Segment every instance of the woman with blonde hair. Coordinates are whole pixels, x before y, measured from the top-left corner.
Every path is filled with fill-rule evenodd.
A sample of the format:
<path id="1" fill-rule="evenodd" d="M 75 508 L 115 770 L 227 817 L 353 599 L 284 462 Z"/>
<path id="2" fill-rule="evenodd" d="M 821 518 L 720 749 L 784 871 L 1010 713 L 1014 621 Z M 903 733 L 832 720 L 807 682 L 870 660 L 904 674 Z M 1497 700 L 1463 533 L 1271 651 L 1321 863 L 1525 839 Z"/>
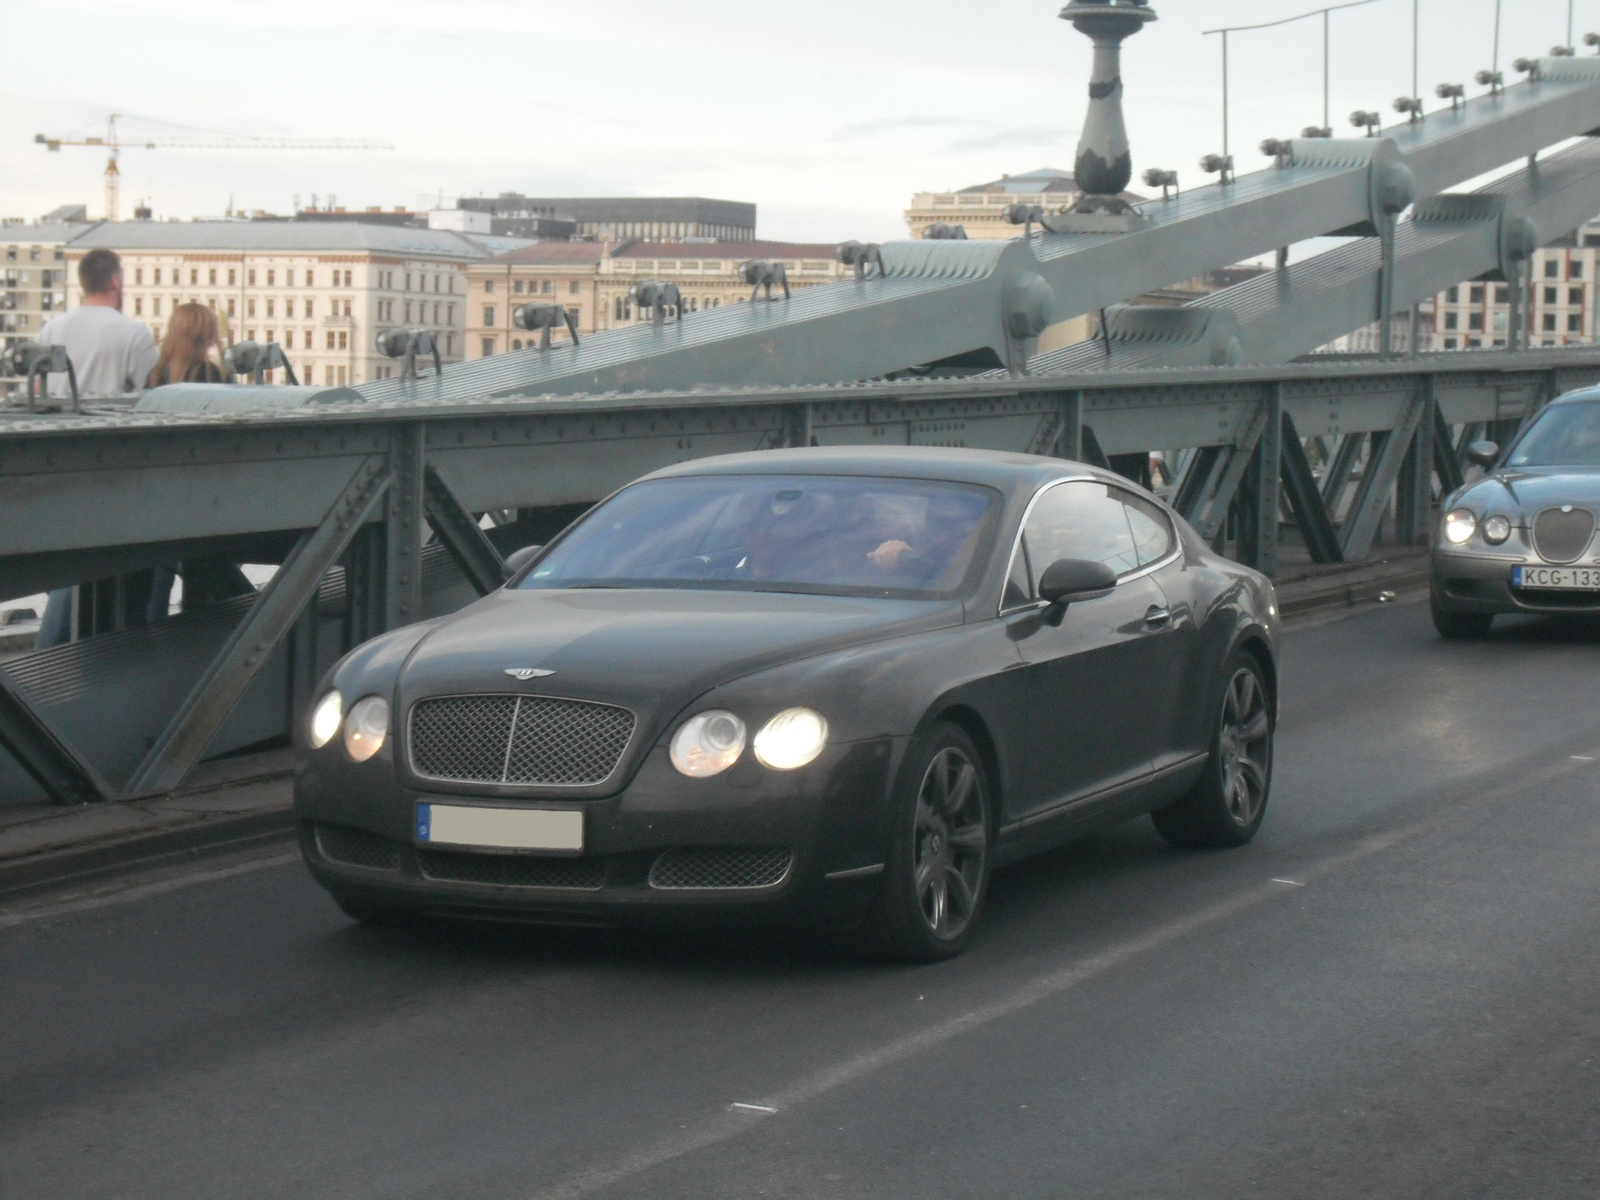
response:
<path id="1" fill-rule="evenodd" d="M 173 310 L 157 362 L 149 377 L 149 387 L 181 382 L 219 383 L 225 381 L 220 361 L 221 351 L 217 318 L 208 307 L 191 301 L 177 306 Z"/>

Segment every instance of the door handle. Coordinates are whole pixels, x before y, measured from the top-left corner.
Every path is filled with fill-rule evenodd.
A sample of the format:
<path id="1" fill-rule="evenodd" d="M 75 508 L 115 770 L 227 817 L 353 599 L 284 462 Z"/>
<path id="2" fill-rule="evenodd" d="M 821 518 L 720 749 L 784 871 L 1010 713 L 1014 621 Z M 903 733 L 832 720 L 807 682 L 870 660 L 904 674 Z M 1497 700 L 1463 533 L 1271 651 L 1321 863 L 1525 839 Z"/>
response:
<path id="1" fill-rule="evenodd" d="M 1171 618 L 1170 609 L 1157 605 L 1152 605 L 1146 612 L 1144 616 L 1144 624 L 1146 628 L 1152 630 L 1161 628 L 1167 625 Z"/>

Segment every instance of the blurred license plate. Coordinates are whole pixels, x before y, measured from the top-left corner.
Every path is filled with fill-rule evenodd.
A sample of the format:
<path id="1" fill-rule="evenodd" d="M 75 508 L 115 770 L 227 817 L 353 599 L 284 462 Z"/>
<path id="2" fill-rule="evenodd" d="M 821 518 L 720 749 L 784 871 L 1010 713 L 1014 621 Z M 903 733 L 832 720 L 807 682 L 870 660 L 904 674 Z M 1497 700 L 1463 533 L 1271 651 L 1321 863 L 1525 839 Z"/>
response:
<path id="1" fill-rule="evenodd" d="M 518 809 L 419 803 L 416 809 L 417 841 L 424 843 L 498 849 L 519 849 L 576 852 L 583 849 L 583 812 L 573 810 Z"/>
<path id="2" fill-rule="evenodd" d="M 1573 590 L 1600 590 L 1600 568 L 1580 567 L 1541 567 L 1519 566 L 1512 569 L 1512 582 L 1514 586 L 1529 588 Z"/>

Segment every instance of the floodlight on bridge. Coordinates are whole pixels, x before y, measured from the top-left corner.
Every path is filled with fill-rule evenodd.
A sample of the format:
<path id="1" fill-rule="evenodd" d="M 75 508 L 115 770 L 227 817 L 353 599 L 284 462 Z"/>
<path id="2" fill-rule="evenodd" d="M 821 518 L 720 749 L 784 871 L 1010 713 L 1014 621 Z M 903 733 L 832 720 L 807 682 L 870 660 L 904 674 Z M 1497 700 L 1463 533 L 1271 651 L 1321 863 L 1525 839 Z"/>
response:
<path id="1" fill-rule="evenodd" d="M 1454 111 L 1465 102 L 1465 88 L 1463 84 L 1440 83 L 1435 87 L 1435 95 L 1441 99 L 1451 100 L 1451 110 Z"/>
<path id="2" fill-rule="evenodd" d="M 1474 77 L 1475 82 L 1490 89 L 1491 94 L 1497 94 L 1502 88 L 1504 84 L 1504 77 L 1503 72 L 1496 70 L 1479 70 Z"/>
<path id="3" fill-rule="evenodd" d="M 230 347 L 224 354 L 224 368 L 235 375 L 250 375 L 254 384 L 263 384 L 266 371 L 282 368 L 285 372 L 290 385 L 298 386 L 298 380 L 280 345 L 275 342 L 260 343 L 247 339 Z"/>
<path id="4" fill-rule="evenodd" d="M 835 251 L 836 260 L 843 265 L 853 267 L 857 281 L 867 278 L 870 268 L 875 265 L 880 277 L 887 276 L 886 268 L 882 256 L 881 244 L 851 240 L 839 244 Z M 1020 206 L 1014 205 L 1006 209 L 1007 220 L 1011 219 L 1011 209 Z"/>
<path id="5" fill-rule="evenodd" d="M 1285 139 L 1267 138 L 1260 143 L 1260 150 L 1263 155 L 1274 158 L 1277 166 L 1281 167 L 1293 165 L 1293 143 Z"/>
<path id="6" fill-rule="evenodd" d="M 1379 112 L 1366 110 L 1356 110 L 1350 114 L 1349 121 L 1353 127 L 1366 130 L 1366 137 L 1377 137 L 1381 129 L 1382 116 Z"/>
<path id="7" fill-rule="evenodd" d="M 1558 45 L 1550 47 L 1550 55 L 1553 57 L 1572 57 L 1576 55 L 1576 48 L 1571 45 Z"/>
<path id="8" fill-rule="evenodd" d="M 922 232 L 922 238 L 930 240 L 967 240 L 968 236 L 963 225 L 943 222 L 935 222 L 925 227 Z"/>
<path id="9" fill-rule="evenodd" d="M 1423 102 L 1420 97 L 1410 96 L 1396 97 L 1392 104 L 1393 108 L 1397 113 L 1407 114 L 1410 121 L 1415 122 L 1421 119 L 1423 115 Z"/>
<path id="10" fill-rule="evenodd" d="M 1200 159 L 1199 166 L 1206 173 L 1219 175 L 1219 184 L 1230 184 L 1233 180 L 1233 157 L 1229 155 L 1207 154 Z"/>
<path id="11" fill-rule="evenodd" d="M 7 349 L 0 357 L 0 369 L 25 379 L 28 411 L 35 412 L 34 380 L 38 379 L 40 398 L 44 399 L 48 375 L 54 373 L 67 373 L 74 413 L 79 411 L 79 393 L 74 368 L 63 345 L 46 345 L 31 341 L 23 341 Z"/>
<path id="12" fill-rule="evenodd" d="M 417 378 L 416 362 L 419 355 L 432 355 L 436 377 L 442 372 L 442 363 L 436 339 L 430 330 L 423 328 L 394 328 L 380 332 L 375 338 L 375 348 L 386 357 L 403 359 L 400 380 L 413 380 Z"/>
<path id="13" fill-rule="evenodd" d="M 1529 77 L 1529 82 L 1535 82 L 1542 78 L 1538 59 L 1518 58 L 1513 63 L 1513 68 L 1519 72 L 1526 73 Z"/>
<path id="14" fill-rule="evenodd" d="M 1307 126 L 1301 130 L 1301 137 L 1309 139 L 1330 139 L 1334 136 L 1332 126 Z"/>
<path id="15" fill-rule="evenodd" d="M 1147 187 L 1161 187 L 1163 200 L 1168 199 L 1174 194 L 1180 194 L 1178 172 L 1174 170 L 1167 170 L 1159 168 L 1148 168 L 1143 174 L 1142 179 Z"/>
<path id="16" fill-rule="evenodd" d="M 684 301 L 678 284 L 656 280 L 645 280 L 631 286 L 628 296 L 629 300 L 642 314 L 648 312 L 654 325 L 664 325 L 667 309 L 671 309 L 680 321 L 685 311 Z"/>
<path id="17" fill-rule="evenodd" d="M 530 331 L 541 331 L 540 351 L 550 350 L 551 345 L 551 331 L 564 325 L 569 333 L 571 346 L 576 347 L 579 343 L 576 317 L 570 310 L 560 304 L 529 302 L 513 309 L 513 324 L 518 328 Z"/>
<path id="18" fill-rule="evenodd" d="M 1600 33 L 1590 32 L 1585 34 L 1582 40 L 1584 45 L 1595 48 L 1597 54 L 1600 54 Z"/>
<path id="19" fill-rule="evenodd" d="M 787 271 L 783 263 L 759 259 L 745 262 L 740 269 L 745 282 L 752 285 L 751 301 L 755 301 L 764 287 L 767 301 L 774 301 L 773 291 L 774 287 L 782 287 L 783 298 L 788 301 L 791 297 L 791 291 L 787 276 Z"/>

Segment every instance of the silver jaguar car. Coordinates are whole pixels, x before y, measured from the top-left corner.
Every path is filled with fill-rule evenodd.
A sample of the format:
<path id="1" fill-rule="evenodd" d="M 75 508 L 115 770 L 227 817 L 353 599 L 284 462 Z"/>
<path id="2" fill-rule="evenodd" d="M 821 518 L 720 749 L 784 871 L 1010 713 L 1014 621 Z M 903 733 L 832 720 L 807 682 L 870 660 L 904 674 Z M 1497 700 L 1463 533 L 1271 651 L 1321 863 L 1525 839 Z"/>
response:
<path id="1" fill-rule="evenodd" d="M 1445 498 L 1432 551 L 1432 616 L 1439 633 L 1448 638 L 1480 637 L 1487 633 L 1497 613 L 1600 611 L 1600 544 L 1596 540 L 1596 515 L 1600 510 L 1600 391 L 1600 387 L 1568 394 L 1549 404 L 1505 451 L 1487 440 L 1470 445 L 1468 459 L 1486 468 L 1487 474 Z"/>

